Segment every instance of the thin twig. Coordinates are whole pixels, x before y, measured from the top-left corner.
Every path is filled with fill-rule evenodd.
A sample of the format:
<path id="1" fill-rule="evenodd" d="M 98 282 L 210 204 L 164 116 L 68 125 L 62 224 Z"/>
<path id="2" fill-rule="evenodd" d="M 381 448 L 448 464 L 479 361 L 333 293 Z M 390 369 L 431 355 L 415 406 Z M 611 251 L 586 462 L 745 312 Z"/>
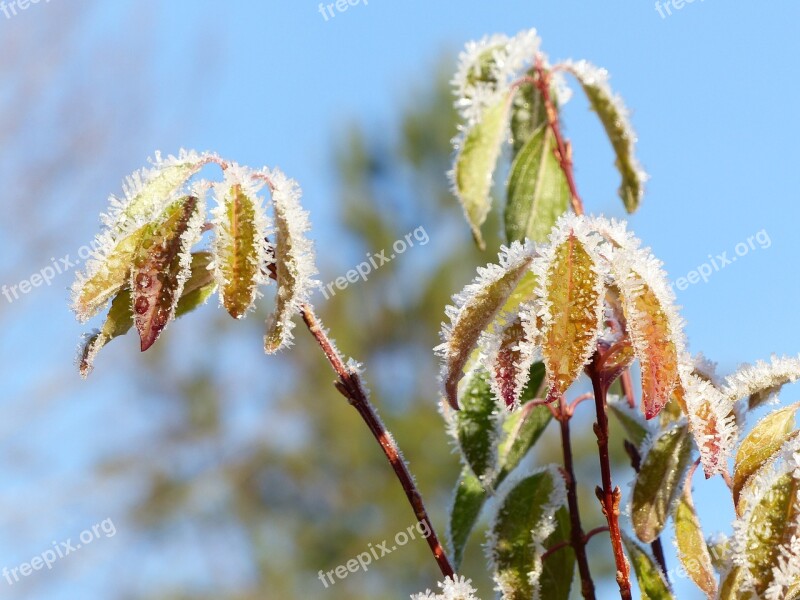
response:
<path id="1" fill-rule="evenodd" d="M 586 549 L 586 537 L 582 528 L 577 496 L 577 486 L 574 468 L 570 431 L 570 423 L 571 415 L 565 399 L 562 395 L 559 400 L 559 409 L 556 417 L 560 426 L 565 479 L 570 520 L 570 544 L 574 550 L 581 581 L 581 592 L 585 600 L 593 600 L 595 596 L 594 584 L 591 576 Z"/>
<path id="2" fill-rule="evenodd" d="M 453 577 L 454 571 L 443 547 L 438 538 L 424 505 L 422 498 L 393 438 L 385 428 L 373 407 L 357 372 L 346 364 L 328 337 L 310 305 L 304 304 L 301 308 L 301 315 L 308 329 L 319 345 L 339 379 L 336 383 L 336 387 L 348 400 L 361 416 L 380 445 L 402 486 L 419 522 L 425 526 L 430 533 L 426 539 L 444 577 Z"/>
<path id="3" fill-rule="evenodd" d="M 597 439 L 601 471 L 602 487 L 596 488 L 596 494 L 601 503 L 603 513 L 607 520 L 616 566 L 616 578 L 622 600 L 632 600 L 630 581 L 630 569 L 624 552 L 619 521 L 621 493 L 619 487 L 612 487 L 612 483 L 609 450 L 609 435 L 608 418 L 606 412 L 606 406 L 608 385 L 599 374 L 601 358 L 596 354 L 589 371 L 591 377 L 595 399 L 597 418 L 594 428 Z"/>

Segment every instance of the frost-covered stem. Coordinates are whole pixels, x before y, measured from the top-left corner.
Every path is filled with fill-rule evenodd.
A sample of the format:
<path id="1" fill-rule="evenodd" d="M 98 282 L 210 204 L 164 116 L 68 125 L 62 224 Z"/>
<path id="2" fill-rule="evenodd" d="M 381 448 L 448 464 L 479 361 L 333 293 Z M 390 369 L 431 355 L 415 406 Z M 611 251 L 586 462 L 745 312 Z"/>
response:
<path id="1" fill-rule="evenodd" d="M 444 549 L 437 536 L 414 480 L 393 438 L 385 428 L 370 401 L 357 372 L 348 367 L 328 337 L 310 305 L 306 304 L 301 307 L 302 317 L 308 329 L 316 340 L 339 379 L 336 383 L 336 387 L 348 400 L 357 411 L 367 425 L 384 452 L 404 490 L 418 521 L 424 525 L 430 533 L 426 539 L 444 577 L 454 577 L 454 571 Z"/>
<path id="2" fill-rule="evenodd" d="M 563 395 L 559 398 L 559 408 L 555 414 L 560 426 L 565 477 L 570 523 L 570 543 L 574 550 L 581 580 L 581 592 L 585 600 L 593 600 L 595 596 L 594 584 L 591 575 L 586 550 L 586 539 L 581 522 L 577 496 L 577 487 L 573 461 L 570 431 L 570 421 L 572 413 Z"/>
<path id="3" fill-rule="evenodd" d="M 659 535 L 650 545 L 653 555 L 661 570 L 667 583 L 669 584 L 669 579 L 663 545 Z M 624 447 L 631 460 L 631 466 L 638 475 L 641 465 L 641 456 L 636 445 L 628 440 L 624 440 Z M 699 460 L 696 464 L 699 464 Z"/>
<path id="4" fill-rule="evenodd" d="M 588 371 L 591 378 L 594 392 L 597 417 L 594 429 L 597 438 L 601 470 L 602 486 L 596 489 L 596 494 L 601 503 L 603 513 L 607 520 L 616 566 L 616 578 L 620 591 L 620 595 L 623 600 L 632 600 L 631 594 L 629 566 L 624 552 L 619 521 L 621 494 L 619 487 L 613 488 L 612 484 L 609 449 L 609 429 L 606 411 L 607 394 L 609 383 L 602 376 L 598 367 L 602 360 L 600 356 L 596 354 Z"/>
<path id="5" fill-rule="evenodd" d="M 548 120 L 549 126 L 553 134 L 556 143 L 557 157 L 566 178 L 570 192 L 572 208 L 577 215 L 585 214 L 582 201 L 578 193 L 574 175 L 570 148 L 561 131 L 558 114 L 550 92 L 550 78 L 544 67 L 541 59 L 537 58 L 535 69 L 537 76 L 534 82 L 542 95 Z"/>

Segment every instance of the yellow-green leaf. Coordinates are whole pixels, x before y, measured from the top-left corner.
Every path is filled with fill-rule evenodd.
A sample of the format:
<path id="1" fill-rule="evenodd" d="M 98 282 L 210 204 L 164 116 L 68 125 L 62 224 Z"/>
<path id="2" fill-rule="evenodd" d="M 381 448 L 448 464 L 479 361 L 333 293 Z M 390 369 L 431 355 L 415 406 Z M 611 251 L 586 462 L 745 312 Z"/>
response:
<path id="1" fill-rule="evenodd" d="M 711 557 L 692 499 L 690 482 L 687 480 L 683 493 L 678 501 L 673 516 L 675 532 L 675 541 L 679 558 L 687 574 L 709 599 L 715 598 L 717 591 L 717 583 Z"/>
<path id="2" fill-rule="evenodd" d="M 556 244 L 543 269 L 546 273 L 541 298 L 547 304 L 548 316 L 543 325 L 541 334 L 543 358 L 547 371 L 551 397 L 561 397 L 579 376 L 584 366 L 594 351 L 601 324 L 603 301 L 602 275 L 586 243 L 577 236 L 574 231 L 568 231 L 564 239 Z"/>
<path id="3" fill-rule="evenodd" d="M 647 552 L 638 544 L 623 533 L 622 536 L 624 544 L 634 569 L 639 586 L 642 600 L 673 600 L 674 597 L 665 580 L 661 570 Z"/>
<path id="4" fill-rule="evenodd" d="M 461 204 L 476 241 L 483 250 L 484 244 L 480 229 L 491 209 L 491 200 L 490 193 L 495 169 L 502 145 L 507 135 L 508 124 L 509 98 L 503 97 L 500 101 L 485 110 L 480 120 L 468 130 L 460 144 L 453 171 L 454 190 Z"/>
<path id="5" fill-rule="evenodd" d="M 733 494 L 734 502 L 737 506 L 737 513 L 741 516 L 742 511 L 739 507 L 739 500 L 742 490 L 750 478 L 767 463 L 774 459 L 786 441 L 795 436 L 799 433 L 794 431 L 796 414 L 800 407 L 800 402 L 773 412 L 761 420 L 744 439 L 739 447 L 735 460 L 733 482 Z"/>
<path id="6" fill-rule="evenodd" d="M 688 426 L 683 424 L 659 433 L 643 457 L 640 470 L 634 484 L 631 511 L 631 517 L 635 533 L 640 540 L 646 543 L 651 543 L 661 534 L 680 490 L 680 483 L 690 463 L 692 446 Z"/>

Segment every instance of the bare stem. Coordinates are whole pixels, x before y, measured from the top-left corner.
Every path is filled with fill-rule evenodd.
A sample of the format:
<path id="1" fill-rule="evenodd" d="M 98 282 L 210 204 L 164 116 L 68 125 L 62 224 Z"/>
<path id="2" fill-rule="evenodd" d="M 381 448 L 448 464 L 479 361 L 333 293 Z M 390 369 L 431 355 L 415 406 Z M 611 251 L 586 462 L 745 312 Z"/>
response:
<path id="1" fill-rule="evenodd" d="M 609 431 L 606 407 L 608 384 L 600 374 L 598 366 L 599 356 L 596 354 L 589 372 L 592 382 L 595 400 L 597 419 L 594 429 L 597 438 L 601 471 L 602 487 L 596 488 L 596 494 L 601 503 L 602 510 L 607 520 L 616 566 L 616 578 L 620 591 L 620 595 L 623 600 L 631 600 L 630 573 L 628 563 L 624 552 L 619 521 L 621 494 L 619 487 L 612 487 L 612 483 L 609 450 Z"/>
<path id="2" fill-rule="evenodd" d="M 594 584 L 590 572 L 586 550 L 586 538 L 582 527 L 577 497 L 577 487 L 573 461 L 570 428 L 571 410 L 562 394 L 559 400 L 559 407 L 556 416 L 560 426 L 569 515 L 570 519 L 570 543 L 575 553 L 581 580 L 581 592 L 585 600 L 593 600 L 595 596 Z"/>
<path id="3" fill-rule="evenodd" d="M 308 329 L 321 348 L 331 366 L 338 376 L 336 387 L 357 411 L 367 425 L 386 456 L 403 488 L 418 521 L 424 525 L 430 533 L 426 540 L 444 577 L 453 577 L 454 571 L 443 547 L 438 538 L 424 505 L 422 498 L 393 438 L 385 428 L 370 401 L 358 374 L 354 369 L 348 367 L 328 337 L 310 305 L 306 304 L 301 307 L 302 317 Z"/>

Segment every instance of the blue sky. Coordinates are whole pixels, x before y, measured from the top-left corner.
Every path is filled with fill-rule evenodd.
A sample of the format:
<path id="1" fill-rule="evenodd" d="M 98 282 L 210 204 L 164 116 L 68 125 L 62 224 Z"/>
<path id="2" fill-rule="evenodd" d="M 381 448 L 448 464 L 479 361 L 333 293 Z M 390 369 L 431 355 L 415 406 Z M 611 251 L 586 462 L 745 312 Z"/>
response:
<path id="1" fill-rule="evenodd" d="M 725 254 L 736 260 L 679 293 L 692 351 L 702 351 L 726 372 L 741 362 L 800 351 L 800 320 L 793 304 L 800 294 L 797 266 L 800 255 L 795 227 L 800 220 L 796 65 L 800 4 L 786 0 L 767 3 L 713 0 L 696 0 L 662 19 L 652 2 L 504 1 L 369 0 L 325 20 L 314 1 L 218 2 L 182 0 L 166 3 L 109 3 L 95 11 L 83 34 L 125 38 L 138 28 L 147 34 L 157 77 L 143 93 L 153 101 L 155 123 L 139 141 L 147 154 L 156 149 L 175 151 L 179 146 L 213 150 L 244 163 L 278 165 L 303 184 L 321 248 L 330 240 L 336 188 L 330 152 L 334 139 L 354 117 L 376 127 L 391 122 L 394 114 L 414 101 L 414 88 L 438 63 L 439 56 L 485 34 L 537 27 L 550 58 L 585 58 L 611 71 L 613 87 L 624 96 L 640 138 L 639 155 L 652 178 L 641 211 L 630 219 L 633 230 L 656 251 L 674 280 Z M 66 311 L 52 311 L 52 303 L 66 300 L 64 285 L 6 308 L 15 317 L 6 330 L 0 352 L 12 375 L 4 403 L 29 388 L 50 362 L 69 360 L 80 328 Z M 573 143 L 578 181 L 588 211 L 623 217 L 611 151 L 585 102 L 576 97 L 565 109 L 566 131 Z M 5 33 L 21 19 L 52 19 L 49 5 L 38 4 L 13 19 L 0 19 L 0 51 Z M 109 174 L 105 187 L 85 201 L 88 215 L 104 209 L 106 192 L 114 189 L 123 172 Z M 84 244 L 95 225 L 94 216 L 65 242 L 64 254 Z M 124 89 L 131 75 L 123 69 L 107 75 L 106 85 Z M 724 528 L 729 515 L 712 511 L 705 517 L 709 529 Z M 93 63 L 76 41 L 72 69 Z M 21 480 L 20 500 L 41 492 L 33 482 Z M 44 310 L 50 344 L 32 322 Z M 206 32 L 208 46 L 197 50 L 196 31 Z M 697 495 L 713 502 L 714 485 Z M 70 412 L 62 422 L 79 421 L 81 412 Z M 679 597 L 692 597 L 690 588 L 678 588 Z M 50 257 L 41 256 L 36 264 L 46 265 Z M 784 400 L 798 400 L 791 389 Z M 31 68 L 42 58 L 29 56 Z M 47 437 L 47 429 L 30 432 Z"/>

